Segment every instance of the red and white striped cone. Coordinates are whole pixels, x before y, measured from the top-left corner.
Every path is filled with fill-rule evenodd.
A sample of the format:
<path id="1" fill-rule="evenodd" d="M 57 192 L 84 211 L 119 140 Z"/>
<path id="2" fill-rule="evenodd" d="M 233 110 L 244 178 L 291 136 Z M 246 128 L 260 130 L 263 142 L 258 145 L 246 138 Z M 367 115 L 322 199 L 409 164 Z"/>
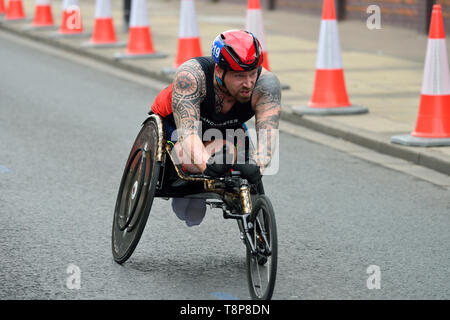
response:
<path id="1" fill-rule="evenodd" d="M 26 27 L 25 30 L 45 30 L 52 29 L 56 28 L 54 23 L 52 11 L 51 4 L 50 0 L 35 0 L 35 10 L 33 19 L 31 25 Z"/>
<path id="2" fill-rule="evenodd" d="M 146 0 L 132 0 L 129 28 L 129 36 L 127 48 L 125 53 L 119 53 L 115 55 L 115 59 L 126 59 L 149 58 L 163 58 L 167 56 L 167 54 L 159 53 L 154 50 L 150 26 L 149 25 L 149 21 Z"/>
<path id="3" fill-rule="evenodd" d="M 334 0 L 324 0 L 319 40 L 315 79 L 313 92 L 311 100 L 306 107 L 293 107 L 293 111 L 300 114 L 317 115 L 358 114 L 363 113 L 367 113 L 368 109 L 364 107 L 353 105 L 349 101 L 346 89 L 342 64 L 337 23 L 334 4 Z"/>
<path id="4" fill-rule="evenodd" d="M 114 47 L 124 46 L 126 44 L 123 42 L 118 42 L 114 26 L 112 15 L 111 0 L 97 0 L 96 3 L 95 14 L 95 18 L 93 32 L 92 36 L 89 42 L 83 44 L 82 46 L 85 47 L 101 48 Z"/>
<path id="5" fill-rule="evenodd" d="M 23 6 L 22 0 L 9 0 L 7 6 L 5 16 L 5 21 L 21 21 L 26 19 L 26 18 Z"/>
<path id="6" fill-rule="evenodd" d="M 265 40 L 264 31 L 262 12 L 260 2 L 260 0 L 248 0 L 248 4 L 246 16 L 246 25 L 245 29 L 250 32 L 251 32 L 256 36 L 260 43 L 263 50 L 263 67 L 268 70 L 270 70 L 268 57 Z"/>
<path id="7" fill-rule="evenodd" d="M 6 11 L 5 10 L 4 0 L 0 0 L 0 16 L 3 16 L 4 15 Z"/>
<path id="8" fill-rule="evenodd" d="M 79 37 L 90 36 L 84 30 L 82 22 L 82 18 L 78 0 L 64 0 L 60 27 L 58 32 L 53 36 L 60 37 Z"/>
<path id="9" fill-rule="evenodd" d="M 409 146 L 420 146 L 424 147 L 439 146 L 450 146 L 450 77 L 446 45 L 443 19 L 440 5 L 434 5 L 433 8 L 423 77 L 419 110 L 415 130 L 409 135 L 391 136 L 391 142 Z"/>
<path id="10" fill-rule="evenodd" d="M 181 64 L 190 59 L 195 57 L 202 56 L 202 52 L 201 45 L 197 23 L 194 0 L 182 0 L 181 3 L 180 15 L 179 30 L 178 46 L 176 58 L 175 63 L 175 68 L 178 68 Z"/>

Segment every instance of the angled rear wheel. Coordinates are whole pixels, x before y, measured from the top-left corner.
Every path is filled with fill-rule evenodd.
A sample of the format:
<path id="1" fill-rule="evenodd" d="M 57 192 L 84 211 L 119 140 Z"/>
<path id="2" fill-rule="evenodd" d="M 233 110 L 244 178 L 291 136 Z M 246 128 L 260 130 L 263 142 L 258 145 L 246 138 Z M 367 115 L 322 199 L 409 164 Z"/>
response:
<path id="1" fill-rule="evenodd" d="M 153 119 L 149 119 L 144 124 L 135 141 L 126 164 L 119 189 L 115 208 L 112 231 L 112 252 L 115 261 L 121 264 L 125 262 L 133 253 L 140 239 L 148 219 L 149 214 L 152 206 L 157 182 L 161 165 L 156 159 L 159 138 L 158 127 L 156 123 Z"/>

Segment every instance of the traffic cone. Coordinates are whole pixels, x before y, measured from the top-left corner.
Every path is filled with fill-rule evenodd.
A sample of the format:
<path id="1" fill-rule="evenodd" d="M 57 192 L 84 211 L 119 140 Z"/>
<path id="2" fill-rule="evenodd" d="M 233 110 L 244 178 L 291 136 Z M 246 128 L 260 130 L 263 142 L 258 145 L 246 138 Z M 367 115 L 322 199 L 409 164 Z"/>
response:
<path id="1" fill-rule="evenodd" d="M 27 29 L 38 29 L 42 28 L 45 29 L 50 27 L 54 27 L 54 22 L 53 17 L 50 0 L 36 0 L 35 3 L 35 11 L 33 20 L 30 28 Z"/>
<path id="2" fill-rule="evenodd" d="M 180 16 L 179 31 L 178 46 L 176 58 L 175 63 L 175 68 L 178 68 L 181 64 L 190 59 L 195 57 L 202 56 L 202 52 L 197 23 L 194 0 L 182 0 L 181 3 Z"/>
<path id="3" fill-rule="evenodd" d="M 78 0 L 63 0 L 63 7 L 60 27 L 58 32 L 53 36 L 64 37 L 73 37 L 88 36 L 88 34 L 84 32 L 82 21 L 81 13 Z"/>
<path id="4" fill-rule="evenodd" d="M 129 28 L 129 38 L 127 48 L 125 54 L 119 53 L 115 55 L 116 59 L 154 58 L 162 58 L 167 56 L 167 54 L 159 53 L 154 50 L 150 26 L 149 25 L 149 21 L 146 0 L 132 0 Z"/>
<path id="5" fill-rule="evenodd" d="M 5 19 L 6 21 L 11 20 L 22 20 L 26 18 L 24 12 L 22 0 L 9 0 L 7 5 Z"/>
<path id="6" fill-rule="evenodd" d="M 450 77 L 445 37 L 443 18 L 440 4 L 433 6 L 423 77 L 420 102 L 418 115 L 415 130 L 409 135 L 395 136 L 391 137 L 391 142 L 409 146 L 421 146 L 425 147 L 436 146 L 450 146 Z"/>
<path id="7" fill-rule="evenodd" d="M 0 15 L 4 15 L 5 13 L 5 11 L 4 0 L 0 0 Z"/>
<path id="8" fill-rule="evenodd" d="M 248 0 L 248 4 L 246 16 L 246 30 L 253 33 L 259 41 L 263 50 L 263 67 L 268 70 L 270 70 L 269 65 L 268 55 L 267 53 L 264 32 L 262 12 L 260 2 L 259 0 Z"/>
<path id="9" fill-rule="evenodd" d="M 125 45 L 126 43 L 118 42 L 115 31 L 112 15 L 111 0 L 96 0 L 95 16 L 94 27 L 92 36 L 89 42 L 83 44 L 84 47 L 116 47 Z"/>
<path id="10" fill-rule="evenodd" d="M 349 100 L 346 89 L 342 64 L 337 23 L 334 4 L 334 0 L 324 0 L 319 40 L 314 87 L 311 100 L 306 107 L 293 107 L 293 111 L 300 114 L 319 115 L 352 114 L 367 113 L 368 109 L 360 106 L 352 105 Z"/>

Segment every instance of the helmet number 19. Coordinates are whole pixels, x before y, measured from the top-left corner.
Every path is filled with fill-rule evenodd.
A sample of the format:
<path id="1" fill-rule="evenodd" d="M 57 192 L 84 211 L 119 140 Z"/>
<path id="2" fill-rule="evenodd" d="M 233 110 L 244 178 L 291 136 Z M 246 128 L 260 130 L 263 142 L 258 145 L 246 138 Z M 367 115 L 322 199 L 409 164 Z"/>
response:
<path id="1" fill-rule="evenodd" d="M 213 45 L 212 50 L 212 55 L 216 58 L 214 59 L 218 60 L 220 56 L 221 50 L 223 46 L 220 42 L 216 41 Z"/>

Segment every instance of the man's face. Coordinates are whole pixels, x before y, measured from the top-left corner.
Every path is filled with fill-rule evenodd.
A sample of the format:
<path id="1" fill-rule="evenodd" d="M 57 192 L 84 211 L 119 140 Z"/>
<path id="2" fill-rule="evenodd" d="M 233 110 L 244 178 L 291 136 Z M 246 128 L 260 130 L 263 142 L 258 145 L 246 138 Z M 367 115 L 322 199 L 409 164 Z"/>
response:
<path id="1" fill-rule="evenodd" d="M 248 102 L 250 100 L 257 78 L 258 73 L 257 69 L 253 69 L 255 70 L 239 72 L 235 71 L 227 71 L 225 78 L 225 85 L 228 90 L 230 95 L 238 101 L 242 103 Z"/>

